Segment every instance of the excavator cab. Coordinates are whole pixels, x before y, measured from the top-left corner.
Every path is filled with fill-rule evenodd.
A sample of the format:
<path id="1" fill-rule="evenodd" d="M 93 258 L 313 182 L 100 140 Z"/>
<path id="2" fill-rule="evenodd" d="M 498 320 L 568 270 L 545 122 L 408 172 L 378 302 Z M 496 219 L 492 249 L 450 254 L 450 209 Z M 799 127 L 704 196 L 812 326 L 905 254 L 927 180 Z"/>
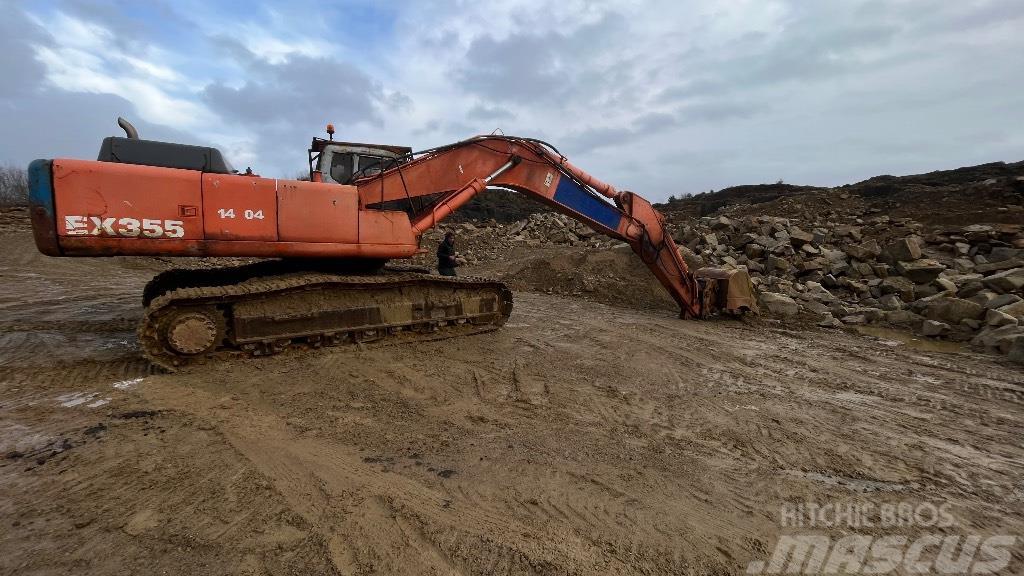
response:
<path id="1" fill-rule="evenodd" d="M 309 152 L 310 179 L 315 182 L 323 182 L 349 185 L 360 179 L 375 176 L 384 171 L 406 162 L 411 158 L 412 149 L 408 147 L 334 141 L 314 137 Z"/>

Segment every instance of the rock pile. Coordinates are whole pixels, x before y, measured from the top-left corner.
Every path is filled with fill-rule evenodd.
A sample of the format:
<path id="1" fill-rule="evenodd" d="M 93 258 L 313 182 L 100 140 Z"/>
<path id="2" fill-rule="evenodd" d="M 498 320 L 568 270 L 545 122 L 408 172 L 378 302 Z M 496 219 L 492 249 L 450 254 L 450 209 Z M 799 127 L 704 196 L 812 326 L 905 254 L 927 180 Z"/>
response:
<path id="1" fill-rule="evenodd" d="M 908 328 L 922 335 L 970 342 L 977 347 L 1010 355 L 1024 362 L 1024 230 L 1021 225 L 973 225 L 925 230 L 922 224 L 907 218 L 894 219 L 882 214 L 864 218 L 852 216 L 845 222 L 811 222 L 766 216 L 749 216 L 736 220 L 727 216 L 707 217 L 675 227 L 674 236 L 690 266 L 745 267 L 760 290 L 763 307 L 771 314 L 784 317 L 807 313 L 815 315 L 820 326 L 836 327 L 844 325 L 883 323 Z"/>
<path id="2" fill-rule="evenodd" d="M 770 315 L 813 320 L 822 327 L 868 324 L 882 324 L 911 330 L 923 336 L 970 342 L 975 346 L 1024 360 L 1024 225 L 1012 224 L 928 227 L 910 218 L 895 218 L 869 210 L 824 213 L 818 218 L 787 218 L 764 216 L 690 218 L 668 225 L 690 268 L 706 266 L 746 268 L 759 291 L 764 309 Z M 443 225 L 425 234 L 427 247 L 452 229 L 459 237 L 459 251 L 469 264 L 505 259 L 516 247 L 538 248 L 568 246 L 605 250 L 626 245 L 593 231 L 573 219 L 554 213 L 539 213 L 506 225 L 492 220 Z M 1019 213 L 1024 222 L 1024 208 L 1012 205 L 1007 209 Z"/>
<path id="3" fill-rule="evenodd" d="M 509 235 L 512 241 L 533 245 L 556 244 L 597 248 L 625 244 L 608 238 L 598 233 L 576 220 L 560 214 L 552 213 L 539 213 L 530 215 L 528 219 L 521 220 L 510 225 L 505 229 L 505 233 Z"/>
<path id="4" fill-rule="evenodd" d="M 507 251 L 516 247 L 573 246 L 588 248 L 610 248 L 627 245 L 596 232 L 576 220 L 557 213 L 535 213 L 524 219 L 508 224 L 503 224 L 493 220 L 441 225 L 437 228 L 426 232 L 423 237 L 427 241 L 424 245 L 439 242 L 447 231 L 453 231 L 459 238 L 459 252 L 470 264 L 502 258 Z"/>

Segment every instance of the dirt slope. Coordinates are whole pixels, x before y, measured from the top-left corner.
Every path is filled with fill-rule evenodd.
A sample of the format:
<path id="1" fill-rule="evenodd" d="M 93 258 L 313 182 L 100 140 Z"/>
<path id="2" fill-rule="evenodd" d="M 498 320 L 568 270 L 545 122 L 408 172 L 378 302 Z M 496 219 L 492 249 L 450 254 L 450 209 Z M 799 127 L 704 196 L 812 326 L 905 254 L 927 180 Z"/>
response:
<path id="1" fill-rule="evenodd" d="M 33 252 L 30 238 L 20 232 L 0 237 L 0 443 L 0 573 L 385 574 L 735 574 L 770 553 L 779 533 L 779 506 L 793 502 L 949 501 L 958 524 L 949 533 L 1019 531 L 1024 513 L 1019 483 L 1024 467 L 1021 371 L 992 357 L 960 352 L 927 352 L 893 342 L 838 332 L 784 330 L 770 323 L 682 322 L 669 311 L 619 308 L 559 296 L 519 292 L 511 321 L 500 331 L 467 339 L 402 346 L 335 349 L 204 365 L 174 375 L 150 374 L 132 335 L 142 286 L 161 263 L 126 259 L 48 259 Z M 1010 570 L 1024 570 L 1019 549 Z"/>
<path id="2" fill-rule="evenodd" d="M 1020 205 L 1024 200 L 1024 161 L 1012 163 L 999 162 L 906 176 L 878 176 L 859 182 L 834 188 L 792 185 L 783 183 L 736 186 L 680 199 L 656 206 L 672 219 L 727 213 L 733 216 L 764 215 L 810 219 L 813 215 L 834 210 L 865 209 L 881 212 L 893 218 L 911 218 L 929 225 L 952 225 L 968 223 L 1019 223 L 1021 215 L 999 210 L 1010 204 Z"/>

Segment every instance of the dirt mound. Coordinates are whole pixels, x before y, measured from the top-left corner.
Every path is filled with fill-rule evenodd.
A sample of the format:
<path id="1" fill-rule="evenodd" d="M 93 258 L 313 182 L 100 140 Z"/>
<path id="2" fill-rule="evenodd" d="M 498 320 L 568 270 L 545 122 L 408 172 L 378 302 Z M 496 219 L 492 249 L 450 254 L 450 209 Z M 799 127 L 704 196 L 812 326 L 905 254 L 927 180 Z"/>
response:
<path id="1" fill-rule="evenodd" d="M 737 204 L 754 205 L 769 202 L 784 197 L 795 196 L 819 190 L 817 187 L 792 185 L 779 182 L 775 184 L 742 185 L 725 188 L 716 192 L 707 192 L 681 199 L 672 199 L 667 203 L 656 206 L 666 212 L 681 212 L 693 217 L 698 217 L 711 214 L 723 207 Z"/>
<path id="2" fill-rule="evenodd" d="M 926 224 L 1012 223 L 1019 221 L 1019 215 L 1005 211 L 1006 205 L 1018 205 L 1024 202 L 1024 162 L 1010 163 L 997 162 L 981 165 L 906 176 L 878 176 L 856 183 L 834 188 L 772 184 L 737 186 L 672 201 L 656 207 L 675 221 L 687 217 L 695 218 L 713 214 L 727 214 L 732 217 L 767 215 L 779 217 L 811 219 L 822 213 L 859 211 L 871 213 L 883 213 L 893 218 L 911 218 Z"/>
<path id="3" fill-rule="evenodd" d="M 31 228 L 27 207 L 10 207 L 8 208 L 0 208 L 0 234 L 12 234 L 25 232 L 29 232 Z"/>
<path id="4" fill-rule="evenodd" d="M 450 221 L 458 223 L 465 222 L 475 222 L 492 220 L 498 223 L 506 224 L 527 218 L 532 214 L 548 212 L 550 208 L 524 195 L 510 190 L 496 189 L 488 189 L 485 194 L 480 194 L 475 197 L 451 216 Z"/>
<path id="5" fill-rule="evenodd" d="M 611 249 L 594 249 L 551 256 L 541 256 L 511 268 L 502 278 L 515 290 L 554 293 L 581 296 L 587 299 L 610 304 L 635 308 L 655 308 L 677 310 L 677 306 L 643 263 L 628 246 Z"/>

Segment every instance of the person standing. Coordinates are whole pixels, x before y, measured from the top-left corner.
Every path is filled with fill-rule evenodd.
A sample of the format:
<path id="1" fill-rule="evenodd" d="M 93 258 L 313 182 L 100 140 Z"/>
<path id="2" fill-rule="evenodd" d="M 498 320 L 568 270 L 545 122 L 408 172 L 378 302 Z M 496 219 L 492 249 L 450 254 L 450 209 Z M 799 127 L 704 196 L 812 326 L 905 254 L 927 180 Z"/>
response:
<path id="1" fill-rule="evenodd" d="M 447 232 L 443 240 L 438 247 L 437 252 L 439 274 L 446 276 L 457 276 L 455 268 L 458 265 L 454 242 L 454 234 L 451 232 Z"/>

